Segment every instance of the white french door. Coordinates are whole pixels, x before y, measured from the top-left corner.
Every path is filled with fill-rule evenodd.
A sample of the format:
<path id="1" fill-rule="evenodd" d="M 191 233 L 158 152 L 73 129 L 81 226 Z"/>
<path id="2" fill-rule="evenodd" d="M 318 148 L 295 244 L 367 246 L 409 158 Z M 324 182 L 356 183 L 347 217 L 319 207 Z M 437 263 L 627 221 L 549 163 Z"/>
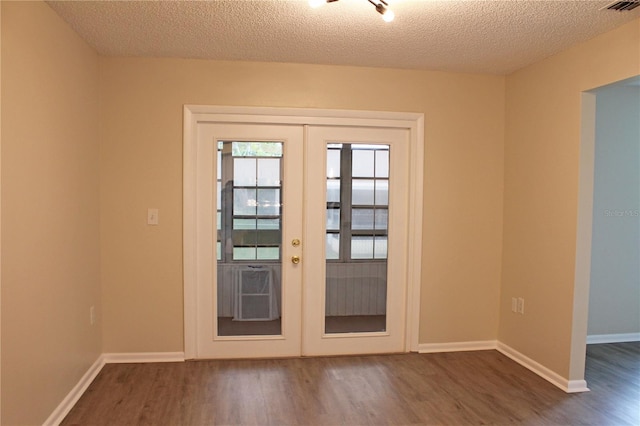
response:
<path id="1" fill-rule="evenodd" d="M 301 249 L 285 243 L 302 237 L 303 180 L 302 176 L 303 128 L 299 126 L 227 124 L 203 124 L 198 127 L 196 186 L 197 206 L 197 358 L 272 357 L 300 355 L 301 324 L 302 266 L 285 260 L 294 256 L 300 257 Z"/>
<path id="2" fill-rule="evenodd" d="M 408 188 L 408 129 L 348 127 L 308 126 L 306 137 L 306 192 L 314 195 L 306 198 L 304 288 L 303 354 L 316 355 L 404 352 L 405 330 Z"/>
<path id="3" fill-rule="evenodd" d="M 407 350 L 407 309 L 409 272 L 410 176 L 410 129 L 399 127 L 314 125 L 304 124 L 231 123 L 202 121 L 195 124 L 185 139 L 185 210 L 185 332 L 187 358 L 243 358 L 402 352 Z"/>

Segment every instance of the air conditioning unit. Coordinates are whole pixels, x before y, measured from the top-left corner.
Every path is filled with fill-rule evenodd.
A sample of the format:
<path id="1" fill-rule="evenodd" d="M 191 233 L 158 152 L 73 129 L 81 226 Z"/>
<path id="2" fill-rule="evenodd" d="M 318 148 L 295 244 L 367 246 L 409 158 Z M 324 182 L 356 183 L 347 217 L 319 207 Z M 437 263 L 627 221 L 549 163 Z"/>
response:
<path id="1" fill-rule="evenodd" d="M 273 272 L 272 268 L 263 266 L 249 266 L 242 267 L 235 271 L 235 283 L 236 295 L 234 307 L 234 320 L 241 321 L 262 321 L 274 319 L 278 317 L 277 307 L 274 293 L 273 278 Z"/>

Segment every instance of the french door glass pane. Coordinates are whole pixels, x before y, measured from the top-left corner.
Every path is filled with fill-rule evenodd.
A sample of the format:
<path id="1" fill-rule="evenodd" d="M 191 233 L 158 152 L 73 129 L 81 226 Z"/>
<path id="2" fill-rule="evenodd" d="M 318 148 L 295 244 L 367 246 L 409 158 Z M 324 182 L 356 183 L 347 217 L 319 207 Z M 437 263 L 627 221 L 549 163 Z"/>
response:
<path id="1" fill-rule="evenodd" d="M 340 203 L 340 179 L 328 179 L 327 182 L 327 202 L 333 202 Z"/>
<path id="2" fill-rule="evenodd" d="M 234 216 L 242 215 L 249 216 L 256 216 L 256 211 L 257 202 L 256 189 L 254 188 L 238 188 L 234 186 L 233 191 L 233 212 Z M 225 208 L 224 204 L 222 207 Z"/>
<path id="3" fill-rule="evenodd" d="M 251 230 L 256 229 L 257 220 L 255 218 L 245 219 L 240 219 L 236 218 L 233 222 L 233 229 L 236 230 Z"/>
<path id="4" fill-rule="evenodd" d="M 326 239 L 325 334 L 346 333 L 382 332 L 386 330 L 387 248 L 389 198 L 389 145 L 345 144 L 328 144 L 326 154 L 327 165 L 326 188 L 327 201 L 326 218 Z"/>
<path id="5" fill-rule="evenodd" d="M 280 228 L 280 220 L 278 219 L 258 219 L 257 222 L 257 227 L 258 229 L 267 230 L 279 230 Z"/>
<path id="6" fill-rule="evenodd" d="M 378 179 L 375 183 L 375 205 L 381 206 L 388 205 L 388 184 L 389 184 L 388 180 L 384 180 Z"/>
<path id="7" fill-rule="evenodd" d="M 259 186 L 280 186 L 280 159 L 258 159 L 258 175 L 257 177 Z"/>
<path id="8" fill-rule="evenodd" d="M 331 233 L 326 235 L 326 259 L 339 259 L 340 235 L 339 233 Z"/>
<path id="9" fill-rule="evenodd" d="M 220 141 L 218 145 L 217 168 L 218 173 L 217 216 L 218 251 L 217 272 L 217 336 L 276 335 L 281 335 L 281 263 L 282 217 L 281 191 L 283 150 L 281 142 Z"/>
<path id="10" fill-rule="evenodd" d="M 387 257 L 387 238 L 386 236 L 382 236 L 380 237 L 375 237 L 374 244 L 374 257 L 377 259 L 386 259 Z"/>
<path id="11" fill-rule="evenodd" d="M 340 156 L 340 152 L 339 148 L 335 149 L 328 149 L 327 154 L 327 178 L 339 178 L 341 171 Z"/>
<path id="12" fill-rule="evenodd" d="M 388 210 L 386 209 L 376 209 L 375 211 L 374 228 L 377 230 L 386 230 L 388 225 Z"/>
<path id="13" fill-rule="evenodd" d="M 389 150 L 376 150 L 375 153 L 376 157 L 375 166 L 375 177 L 380 178 L 389 178 Z"/>
<path id="14" fill-rule="evenodd" d="M 340 227 L 340 208 L 334 209 L 327 209 L 326 213 L 327 215 L 326 230 L 339 231 Z"/>
<path id="15" fill-rule="evenodd" d="M 256 160 L 252 158 L 234 158 L 234 186 L 256 186 Z"/>
<path id="16" fill-rule="evenodd" d="M 375 187 L 375 180 L 355 179 L 352 182 L 352 205 L 374 205 L 375 193 L 374 189 Z"/>
<path id="17" fill-rule="evenodd" d="M 268 188 L 263 189 L 258 189 L 257 194 L 257 212 L 259 216 L 278 216 L 280 208 L 280 189 Z"/>
<path id="18" fill-rule="evenodd" d="M 353 230 L 367 230 L 374 229 L 374 209 L 352 208 L 352 222 L 351 222 Z"/>
<path id="19" fill-rule="evenodd" d="M 366 236 L 362 237 L 352 237 L 351 244 L 351 256 L 353 260 L 362 259 L 372 259 L 374 252 L 374 237 L 370 236 Z"/>
<path id="20" fill-rule="evenodd" d="M 353 164 L 352 177 L 374 177 L 375 163 L 374 159 L 374 155 L 375 155 L 373 150 L 364 150 L 354 149 L 352 152 Z"/>

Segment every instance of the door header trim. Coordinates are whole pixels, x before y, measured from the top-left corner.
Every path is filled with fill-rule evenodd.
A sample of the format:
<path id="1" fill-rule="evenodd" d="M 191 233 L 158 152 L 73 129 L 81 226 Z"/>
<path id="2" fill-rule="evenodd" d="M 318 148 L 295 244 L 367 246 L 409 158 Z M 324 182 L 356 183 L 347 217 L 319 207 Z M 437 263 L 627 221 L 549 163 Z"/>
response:
<path id="1" fill-rule="evenodd" d="M 352 126 L 375 127 L 410 128 L 424 120 L 424 113 L 375 111 L 346 110 L 299 108 L 256 107 L 189 105 L 184 105 L 185 125 L 189 114 L 190 121 L 203 122 L 256 123 L 312 125 Z"/>

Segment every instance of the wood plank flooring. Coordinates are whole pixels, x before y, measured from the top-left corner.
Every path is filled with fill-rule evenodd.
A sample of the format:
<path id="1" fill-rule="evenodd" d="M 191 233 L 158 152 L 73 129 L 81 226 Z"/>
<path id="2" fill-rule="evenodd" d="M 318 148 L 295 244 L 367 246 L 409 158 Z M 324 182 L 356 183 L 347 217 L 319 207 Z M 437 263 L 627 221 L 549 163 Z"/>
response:
<path id="1" fill-rule="evenodd" d="M 313 358 L 258 360 L 195 361 L 182 363 L 107 364 L 64 421 L 63 425 L 421 425 L 470 425 L 493 424 L 556 425 L 640 425 L 640 343 L 588 346 L 587 379 L 591 393 L 567 394 L 496 351 Z"/>

